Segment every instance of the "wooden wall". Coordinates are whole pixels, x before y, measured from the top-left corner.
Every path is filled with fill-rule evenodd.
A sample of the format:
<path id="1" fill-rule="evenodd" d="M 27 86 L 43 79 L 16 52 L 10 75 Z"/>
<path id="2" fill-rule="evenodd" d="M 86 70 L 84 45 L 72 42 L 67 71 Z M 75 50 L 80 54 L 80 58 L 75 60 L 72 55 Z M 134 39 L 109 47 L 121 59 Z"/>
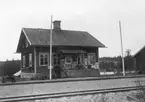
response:
<path id="1" fill-rule="evenodd" d="M 145 71 L 145 47 L 143 50 L 138 53 L 135 57 L 136 62 L 136 66 L 137 70 L 141 71 Z"/>
<path id="2" fill-rule="evenodd" d="M 37 73 L 49 73 L 48 66 L 39 66 L 39 52 L 49 52 L 49 47 L 37 47 L 36 50 L 36 64 L 37 68 L 35 69 L 37 69 Z M 66 50 L 76 49 L 79 50 L 77 49 L 82 50 L 83 50 L 87 52 L 88 53 L 96 53 L 96 60 L 98 63 L 98 48 L 90 47 L 65 47 L 61 46 L 63 47 L 53 47 L 53 52 L 55 52 L 59 53 L 59 50 L 62 49 L 68 49 Z"/>

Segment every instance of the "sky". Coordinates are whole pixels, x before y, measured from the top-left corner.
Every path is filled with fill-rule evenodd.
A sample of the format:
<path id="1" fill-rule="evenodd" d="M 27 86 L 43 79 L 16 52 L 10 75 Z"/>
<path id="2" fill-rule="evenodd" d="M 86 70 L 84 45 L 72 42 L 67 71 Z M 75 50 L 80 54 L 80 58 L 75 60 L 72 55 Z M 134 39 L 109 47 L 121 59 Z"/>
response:
<path id="1" fill-rule="evenodd" d="M 123 38 L 123 42 L 124 54 L 127 49 L 131 49 L 132 56 L 145 45 L 145 0 L 0 0 L 0 48 L 1 46 L 0 55 L 0 61 L 10 60 L 15 59 L 20 59 L 20 54 L 17 54 L 16 51 L 20 35 L 21 30 L 23 27 L 30 28 L 43 28 L 50 29 L 50 17 L 52 14 L 54 20 L 61 20 L 61 28 L 68 30 L 78 30 L 87 31 L 106 46 L 106 48 L 100 48 L 99 51 L 100 51 L 99 55 L 100 57 L 111 56 L 111 57 L 121 55 L 119 26 L 118 22 L 121 21 L 122 32 Z"/>

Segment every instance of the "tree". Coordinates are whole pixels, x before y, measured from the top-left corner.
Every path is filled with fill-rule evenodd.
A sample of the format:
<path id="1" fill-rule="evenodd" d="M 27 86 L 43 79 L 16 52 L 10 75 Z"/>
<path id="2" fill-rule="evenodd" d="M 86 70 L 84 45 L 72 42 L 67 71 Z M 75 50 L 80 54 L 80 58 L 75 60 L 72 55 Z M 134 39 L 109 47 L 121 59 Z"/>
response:
<path id="1" fill-rule="evenodd" d="M 131 50 L 129 49 L 127 49 L 126 52 L 126 56 L 124 58 L 125 66 L 125 70 L 131 71 L 132 69 L 133 71 L 134 66 L 134 62 L 133 58 L 131 54 Z"/>
<path id="2" fill-rule="evenodd" d="M 131 56 L 131 49 L 127 49 L 126 52 L 126 56 Z"/>

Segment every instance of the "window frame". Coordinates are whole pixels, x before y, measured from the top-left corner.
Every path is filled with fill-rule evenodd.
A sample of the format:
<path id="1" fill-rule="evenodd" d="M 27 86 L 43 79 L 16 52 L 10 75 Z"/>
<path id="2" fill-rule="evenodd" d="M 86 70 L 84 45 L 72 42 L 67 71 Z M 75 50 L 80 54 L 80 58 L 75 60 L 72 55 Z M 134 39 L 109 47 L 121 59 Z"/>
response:
<path id="1" fill-rule="evenodd" d="M 47 52 L 39 52 L 39 66 L 48 66 L 49 64 L 49 53 Z M 43 57 L 43 59 L 44 63 L 43 61 L 44 64 L 41 64 L 41 54 Z M 47 56 L 47 64 L 45 64 L 45 58 L 46 54 Z"/>

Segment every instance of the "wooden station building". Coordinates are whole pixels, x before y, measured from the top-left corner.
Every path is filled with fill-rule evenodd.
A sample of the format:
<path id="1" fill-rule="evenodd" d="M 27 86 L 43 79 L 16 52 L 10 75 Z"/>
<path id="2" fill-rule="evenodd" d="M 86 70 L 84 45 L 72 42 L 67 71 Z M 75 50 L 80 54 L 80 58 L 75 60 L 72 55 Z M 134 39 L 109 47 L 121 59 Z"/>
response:
<path id="1" fill-rule="evenodd" d="M 67 74 L 67 77 L 84 77 L 95 76 L 99 75 L 98 70 L 99 47 L 105 47 L 103 44 L 87 32 L 86 31 L 82 31 L 62 30 L 61 27 L 61 21 L 54 21 L 53 23 L 52 38 L 52 54 L 53 69 L 55 68 L 57 71 L 57 68 L 61 67 L 62 71 L 66 70 L 66 73 L 64 74 L 61 73 L 60 77 L 65 77 L 65 74 Z M 24 78 L 30 78 L 41 75 L 48 75 L 49 77 L 49 61 L 50 41 L 50 29 L 42 29 L 26 28 L 22 28 L 17 48 L 17 53 L 21 53 L 21 77 Z"/>

